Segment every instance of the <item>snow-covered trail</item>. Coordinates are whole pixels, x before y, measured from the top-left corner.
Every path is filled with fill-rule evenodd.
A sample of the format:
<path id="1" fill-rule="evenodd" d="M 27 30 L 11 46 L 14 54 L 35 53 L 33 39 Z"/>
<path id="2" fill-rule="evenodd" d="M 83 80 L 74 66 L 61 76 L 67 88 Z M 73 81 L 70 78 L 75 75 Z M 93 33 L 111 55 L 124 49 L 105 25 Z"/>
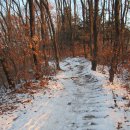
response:
<path id="1" fill-rule="evenodd" d="M 68 58 L 61 62 L 61 67 L 63 71 L 59 72 L 56 76 L 52 82 L 51 80 L 49 84 L 50 90 L 45 95 L 41 92 L 35 95 L 35 98 L 33 102 L 29 104 L 24 108 L 20 107 L 15 113 L 9 115 L 5 115 L 2 117 L 0 117 L 0 130 L 114 130 L 118 129 L 125 130 L 130 130 L 130 113 L 129 109 L 124 109 L 124 101 L 120 98 L 120 91 L 118 94 L 118 90 L 114 90 L 117 96 L 117 101 L 118 107 L 115 107 L 115 103 L 113 99 L 112 88 L 104 87 L 104 84 L 106 84 L 106 77 L 101 74 L 96 72 L 92 72 L 91 69 L 90 62 L 83 58 Z"/>

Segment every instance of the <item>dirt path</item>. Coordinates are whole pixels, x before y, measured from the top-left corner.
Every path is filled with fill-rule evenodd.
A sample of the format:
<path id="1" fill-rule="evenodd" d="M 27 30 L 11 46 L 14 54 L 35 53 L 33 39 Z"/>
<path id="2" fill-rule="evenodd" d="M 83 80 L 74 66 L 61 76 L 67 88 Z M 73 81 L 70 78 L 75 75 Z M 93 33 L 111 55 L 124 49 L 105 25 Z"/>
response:
<path id="1" fill-rule="evenodd" d="M 35 96 L 33 103 L 32 103 L 22 110 L 18 110 L 17 112 L 12 114 L 11 118 L 9 120 L 9 115 L 3 117 L 4 120 L 0 119 L 5 126 L 0 126 L 0 130 L 8 130 L 6 129 L 13 130 L 115 130 L 119 129 L 124 130 L 130 130 L 130 123 L 129 125 L 130 118 L 130 112 L 128 108 L 125 112 L 124 105 L 124 101 L 119 98 L 117 100 L 117 104 L 120 106 L 115 106 L 115 104 L 111 88 L 103 87 L 105 81 L 106 81 L 105 77 L 101 74 L 90 71 L 90 63 L 83 58 L 69 58 L 64 60 L 61 64 L 63 71 L 58 74 L 55 78 L 55 80 L 50 82 L 49 86 L 55 88 L 55 89 L 50 90 L 49 94 L 43 95 L 41 91 L 41 93 Z"/>

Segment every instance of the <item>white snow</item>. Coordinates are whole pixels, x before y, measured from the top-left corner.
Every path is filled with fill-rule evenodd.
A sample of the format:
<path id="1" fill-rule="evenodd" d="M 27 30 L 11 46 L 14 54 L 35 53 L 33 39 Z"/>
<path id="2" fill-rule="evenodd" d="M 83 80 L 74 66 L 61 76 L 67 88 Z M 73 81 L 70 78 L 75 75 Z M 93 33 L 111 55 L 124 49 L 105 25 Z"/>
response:
<path id="1" fill-rule="evenodd" d="M 60 64 L 62 71 L 58 72 L 58 73 L 54 78 L 53 76 L 53 80 L 49 81 L 48 89 L 44 90 L 34 95 L 34 100 L 33 100 L 27 104 L 21 104 L 18 109 L 9 114 L 5 114 L 0 116 L 0 130 L 94 130 L 114 130 L 118 129 L 125 130 L 130 130 L 130 110 L 128 106 L 129 98 L 129 94 L 125 89 L 121 87 L 121 83 L 116 79 L 114 85 L 111 85 L 108 81 L 108 76 L 109 75 L 91 71 L 91 65 L 89 61 L 84 58 L 80 57 L 75 58 L 68 58 L 62 61 Z M 123 97 L 128 95 L 128 99 L 124 100 Z M 116 105 L 114 101 L 114 100 L 116 100 Z"/>

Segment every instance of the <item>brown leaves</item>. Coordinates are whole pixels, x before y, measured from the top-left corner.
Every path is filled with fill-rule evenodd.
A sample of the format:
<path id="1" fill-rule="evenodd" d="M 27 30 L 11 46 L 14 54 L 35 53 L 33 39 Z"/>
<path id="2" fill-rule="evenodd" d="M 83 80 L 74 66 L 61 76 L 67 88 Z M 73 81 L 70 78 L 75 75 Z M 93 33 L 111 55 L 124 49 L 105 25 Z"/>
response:
<path id="1" fill-rule="evenodd" d="M 43 87 L 44 87 L 48 84 L 48 80 L 41 80 L 40 82 L 40 86 Z"/>
<path id="2" fill-rule="evenodd" d="M 12 104 L 4 104 L 0 106 L 0 111 L 1 109 L 0 114 L 1 116 L 2 114 L 7 112 L 10 111 L 10 112 L 16 110 L 17 108 L 18 107 Z"/>

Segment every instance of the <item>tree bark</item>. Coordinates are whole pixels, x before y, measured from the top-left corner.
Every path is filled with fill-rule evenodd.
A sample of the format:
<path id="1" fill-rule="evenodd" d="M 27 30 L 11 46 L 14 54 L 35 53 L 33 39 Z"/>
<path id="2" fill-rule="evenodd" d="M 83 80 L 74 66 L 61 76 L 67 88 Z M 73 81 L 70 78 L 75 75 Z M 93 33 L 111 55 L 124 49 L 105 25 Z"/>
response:
<path id="1" fill-rule="evenodd" d="M 35 35 L 35 16 L 34 5 L 33 0 L 29 0 L 29 5 L 30 19 L 30 35 L 32 39 Z M 34 45 L 32 48 L 33 54 L 34 65 L 35 63 L 36 67 L 38 63 L 36 54 L 35 53 L 36 50 Z"/>
<path id="2" fill-rule="evenodd" d="M 7 68 L 6 61 L 3 59 L 0 60 L 0 61 L 4 72 L 8 83 L 9 85 L 9 89 L 11 89 L 15 88 L 15 84 L 11 77 L 10 77 L 9 73 L 9 69 Z"/>
<path id="3" fill-rule="evenodd" d="M 111 67 L 109 73 L 110 78 L 109 79 L 110 82 L 113 82 L 114 78 L 114 74 L 116 74 L 118 62 L 120 50 L 119 51 L 120 47 L 120 42 L 119 38 L 120 34 L 120 28 L 119 30 L 120 24 L 120 18 L 119 20 L 120 12 L 120 0 L 115 0 L 115 40 L 113 48 L 113 56 L 111 62 Z"/>
<path id="4" fill-rule="evenodd" d="M 48 63 L 48 61 L 45 48 L 45 42 L 44 44 L 45 41 L 45 36 L 46 38 L 45 34 L 46 35 L 44 30 L 45 30 L 44 24 L 45 26 L 46 22 L 45 24 L 45 20 L 44 16 L 45 18 L 44 14 L 44 10 L 41 0 L 40 2 L 40 6 L 41 20 L 41 32 L 42 42 L 42 46 L 44 58 L 45 62 L 45 66 L 46 66 L 50 65 Z"/>
<path id="5" fill-rule="evenodd" d="M 92 47 L 93 39 L 92 41 L 93 35 L 93 0 L 88 0 L 89 10 L 89 16 L 90 30 L 90 38 L 89 42 L 90 54 L 92 57 Z"/>
<path id="6" fill-rule="evenodd" d="M 45 0 L 42 0 L 42 3 L 45 8 L 48 15 L 51 27 L 53 34 L 53 42 L 55 54 L 56 60 L 56 65 L 57 69 L 60 69 L 59 62 L 59 56 L 58 47 L 56 41 L 56 35 L 54 26 L 51 15 L 49 8 L 48 2 L 46 1 L 45 3 Z"/>
<path id="7" fill-rule="evenodd" d="M 97 28 L 98 24 L 97 26 L 98 16 L 98 6 L 99 0 L 95 0 L 94 14 L 94 19 L 93 26 L 94 40 L 94 44 L 93 53 L 92 66 L 92 70 L 95 71 L 96 71 L 97 63 L 97 59 L 98 47 L 97 43 L 98 35 L 98 29 Z"/>

